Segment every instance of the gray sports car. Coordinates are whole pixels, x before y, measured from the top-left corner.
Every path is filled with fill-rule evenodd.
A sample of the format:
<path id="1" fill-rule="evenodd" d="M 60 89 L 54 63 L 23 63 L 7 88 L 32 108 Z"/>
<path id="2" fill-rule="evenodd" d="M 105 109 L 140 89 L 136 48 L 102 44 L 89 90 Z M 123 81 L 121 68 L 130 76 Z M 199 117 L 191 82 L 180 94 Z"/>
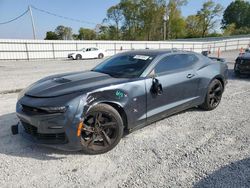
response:
<path id="1" fill-rule="evenodd" d="M 227 80 L 227 75 L 228 69 L 226 63 L 210 59 L 198 53 L 172 50 L 136 50 L 118 54 L 106 60 L 91 70 L 57 75 L 47 77 L 38 81 L 27 88 L 20 93 L 16 107 L 16 113 L 20 120 L 19 124 L 12 127 L 13 133 L 17 133 L 20 126 L 22 134 L 36 142 L 44 145 L 66 150 L 82 150 L 86 153 L 91 154 L 98 154 L 106 152 L 115 147 L 123 136 L 125 132 L 129 132 L 147 125 L 158 120 L 192 107 L 199 107 L 206 110 L 213 110 L 219 105 Z"/>

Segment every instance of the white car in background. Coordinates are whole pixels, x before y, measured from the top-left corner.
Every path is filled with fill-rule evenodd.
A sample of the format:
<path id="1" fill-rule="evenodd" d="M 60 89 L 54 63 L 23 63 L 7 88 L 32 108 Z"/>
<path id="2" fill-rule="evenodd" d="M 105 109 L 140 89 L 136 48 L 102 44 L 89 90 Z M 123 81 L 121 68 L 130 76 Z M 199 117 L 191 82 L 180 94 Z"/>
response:
<path id="1" fill-rule="evenodd" d="M 68 58 L 77 59 L 75 60 L 84 59 L 88 59 L 97 58 L 101 59 L 105 57 L 106 53 L 104 50 L 96 48 L 97 47 L 91 47 L 89 48 L 84 48 L 78 51 L 75 51 L 68 54 Z"/>

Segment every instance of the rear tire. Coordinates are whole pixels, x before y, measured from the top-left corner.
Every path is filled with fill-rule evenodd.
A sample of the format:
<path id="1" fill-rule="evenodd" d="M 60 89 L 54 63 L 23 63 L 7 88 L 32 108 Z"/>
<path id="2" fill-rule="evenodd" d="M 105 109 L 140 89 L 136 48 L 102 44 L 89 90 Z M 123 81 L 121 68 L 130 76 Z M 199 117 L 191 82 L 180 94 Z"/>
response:
<path id="1" fill-rule="evenodd" d="M 101 52 L 98 56 L 99 60 L 100 59 L 104 58 L 104 54 L 102 53 Z"/>
<path id="2" fill-rule="evenodd" d="M 109 105 L 105 104 L 98 104 L 90 109 L 86 116 L 83 127 L 81 133 L 81 143 L 83 152 L 87 154 L 93 154 L 91 155 L 106 153 L 112 149 L 118 144 L 121 139 L 123 135 L 124 126 L 123 125 L 123 121 L 119 113 L 114 108 Z"/>
<path id="3" fill-rule="evenodd" d="M 82 59 L 82 56 L 79 54 L 76 55 L 76 60 L 78 60 Z"/>
<path id="4" fill-rule="evenodd" d="M 223 91 L 223 87 L 222 83 L 218 79 L 214 79 L 209 85 L 205 99 L 204 103 L 199 107 L 203 109 L 209 111 L 215 109 L 219 104 L 220 103 Z"/>

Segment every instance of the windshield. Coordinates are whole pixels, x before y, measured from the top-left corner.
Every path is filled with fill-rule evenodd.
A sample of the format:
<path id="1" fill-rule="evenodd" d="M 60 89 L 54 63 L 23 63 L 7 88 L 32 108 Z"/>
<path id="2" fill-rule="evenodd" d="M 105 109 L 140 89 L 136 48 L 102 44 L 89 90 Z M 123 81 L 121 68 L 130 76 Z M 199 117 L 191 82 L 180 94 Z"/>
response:
<path id="1" fill-rule="evenodd" d="M 123 55 L 115 56 L 107 60 L 100 64 L 91 71 L 94 71 L 103 73 L 108 74 L 113 77 L 124 78 L 135 78 L 140 76 L 146 68 L 153 60 L 156 56 L 138 55 L 131 55 L 125 54 L 127 55 Z"/>
<path id="2" fill-rule="evenodd" d="M 85 51 L 86 49 L 87 48 L 83 48 L 78 51 Z"/>

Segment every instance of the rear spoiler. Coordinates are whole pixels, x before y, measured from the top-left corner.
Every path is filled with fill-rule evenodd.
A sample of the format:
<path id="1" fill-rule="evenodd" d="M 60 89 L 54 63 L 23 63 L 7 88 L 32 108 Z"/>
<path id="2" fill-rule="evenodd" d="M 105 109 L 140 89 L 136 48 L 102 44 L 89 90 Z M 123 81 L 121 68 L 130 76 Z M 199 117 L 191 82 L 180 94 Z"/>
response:
<path id="1" fill-rule="evenodd" d="M 227 61 L 223 58 L 213 57 L 207 57 L 214 61 L 217 61 L 225 63 Z"/>
<path id="2" fill-rule="evenodd" d="M 202 51 L 201 54 L 209 58 L 214 61 L 224 62 L 225 64 L 226 60 L 224 58 L 214 57 L 209 57 L 208 55 L 212 53 L 209 51 Z"/>

